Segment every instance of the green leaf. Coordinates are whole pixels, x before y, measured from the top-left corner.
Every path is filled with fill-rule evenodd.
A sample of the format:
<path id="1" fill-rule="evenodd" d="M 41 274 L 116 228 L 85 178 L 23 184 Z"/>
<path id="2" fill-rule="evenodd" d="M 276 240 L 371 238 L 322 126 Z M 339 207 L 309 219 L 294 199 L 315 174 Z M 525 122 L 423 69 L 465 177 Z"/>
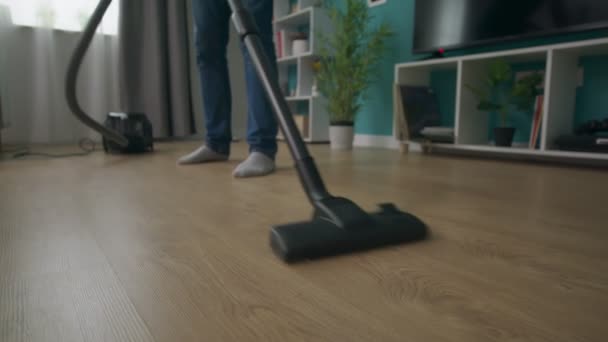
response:
<path id="1" fill-rule="evenodd" d="M 512 79 L 512 72 L 511 68 L 509 64 L 502 60 L 498 60 L 493 62 L 489 65 L 488 72 L 488 79 L 491 86 L 496 86 L 509 81 Z"/>
<path id="2" fill-rule="evenodd" d="M 517 109 L 521 111 L 527 111 L 533 109 L 536 98 L 541 92 L 538 88 L 543 81 L 543 76 L 538 72 L 536 72 L 531 74 L 520 79 L 514 86 L 511 93 L 511 103 L 517 106 Z"/>
<path id="3" fill-rule="evenodd" d="M 345 10 L 326 2 L 325 4 L 329 11 L 334 30 L 328 33 L 322 32 L 315 32 L 321 44 L 320 52 L 321 58 L 321 66 L 316 76 L 319 91 L 327 100 L 327 108 L 329 112 L 331 121 L 352 121 L 361 108 L 360 103 L 361 99 L 365 98 L 367 90 L 372 83 L 376 81 L 381 73 L 377 69 L 388 50 L 387 42 L 393 34 L 388 25 L 383 23 L 376 27 L 372 26 L 373 18 L 365 1 L 357 0 L 346 0 Z"/>

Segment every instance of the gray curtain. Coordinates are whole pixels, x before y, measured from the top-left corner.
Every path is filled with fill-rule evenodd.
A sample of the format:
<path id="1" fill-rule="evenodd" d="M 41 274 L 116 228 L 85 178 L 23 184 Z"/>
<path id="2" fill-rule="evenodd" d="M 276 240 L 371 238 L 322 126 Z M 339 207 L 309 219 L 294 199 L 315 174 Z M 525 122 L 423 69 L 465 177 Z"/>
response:
<path id="1" fill-rule="evenodd" d="M 0 48 L 0 89 L 2 100 L 2 114 L 5 128 L 2 132 L 5 142 L 11 144 L 52 143 L 74 143 L 85 137 L 98 141 L 101 137 L 74 118 L 65 100 L 64 85 L 66 72 L 68 64 L 77 42 L 81 37 L 80 33 L 58 29 L 45 23 L 35 26 L 14 25 L 8 20 L 9 26 L 3 25 L 8 21 L 2 19 L 6 14 L 6 7 L 4 11 L 0 10 L 0 31 L 5 32 Z M 77 90 L 80 104 L 95 120 L 103 121 L 108 111 L 119 111 L 119 90 L 117 77 L 118 39 L 114 34 L 97 34 L 92 41 L 80 71 Z M 35 5 L 24 9 L 29 13 L 35 13 Z M 7 2 L 16 8 L 20 7 L 16 2 Z"/>
<path id="2" fill-rule="evenodd" d="M 155 137 L 160 138 L 191 136 L 196 133 L 196 117 L 193 95 L 193 79 L 191 71 L 192 56 L 190 6 L 188 0 L 129 0 L 121 2 L 119 38 L 120 38 L 119 75 L 122 110 L 132 112 L 145 112 L 153 123 Z"/>
<path id="3" fill-rule="evenodd" d="M 11 30 L 12 22 L 9 9 L 4 5 L 0 4 L 0 138 L 1 136 L 1 130 L 7 125 L 8 119 L 4 113 L 4 107 L 7 106 L 7 101 L 3 105 L 3 98 L 7 99 L 8 90 L 7 90 L 9 81 L 7 76 L 8 64 L 8 55 L 7 51 L 9 48 L 9 36 L 8 32 Z"/>

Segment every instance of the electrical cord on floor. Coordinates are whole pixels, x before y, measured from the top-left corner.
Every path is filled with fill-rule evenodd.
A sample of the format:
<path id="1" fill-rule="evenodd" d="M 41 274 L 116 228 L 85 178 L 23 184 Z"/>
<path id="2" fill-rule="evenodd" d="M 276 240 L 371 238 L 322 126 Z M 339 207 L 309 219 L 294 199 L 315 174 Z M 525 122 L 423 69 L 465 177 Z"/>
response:
<path id="1" fill-rule="evenodd" d="M 27 146 L 14 146 L 10 148 L 6 148 L 5 146 L 0 146 L 0 161 L 5 160 L 12 159 L 14 154 L 19 153 L 20 153 L 27 150 Z"/>
<path id="2" fill-rule="evenodd" d="M 15 147 L 7 149 L 5 148 L 0 148 L 0 153 L 3 154 L 8 154 L 20 152 L 27 149 L 27 147 Z"/>
<path id="3" fill-rule="evenodd" d="M 15 159 L 24 158 L 30 156 L 37 156 L 49 158 L 63 158 L 74 157 L 87 156 L 96 151 L 97 145 L 94 141 L 88 138 L 84 138 L 79 141 L 78 145 L 82 152 L 59 154 L 44 153 L 40 152 L 31 151 L 27 148 L 14 153 L 12 157 Z"/>

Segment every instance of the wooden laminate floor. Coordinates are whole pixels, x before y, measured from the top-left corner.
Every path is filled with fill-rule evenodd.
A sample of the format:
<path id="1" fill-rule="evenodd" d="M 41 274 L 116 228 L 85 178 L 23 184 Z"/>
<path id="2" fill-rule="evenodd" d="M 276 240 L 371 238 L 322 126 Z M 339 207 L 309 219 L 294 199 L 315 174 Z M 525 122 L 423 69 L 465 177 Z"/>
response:
<path id="1" fill-rule="evenodd" d="M 230 173 L 246 152 L 245 144 L 235 145 L 233 159 L 228 163 L 186 167 L 175 166 L 177 157 L 195 147 L 193 143 L 160 144 L 154 155 L 125 157 L 97 153 L 88 157 L 50 160 L 34 158 L 0 162 L 0 341 L 481 341 L 606 341 L 608 337 L 608 213 L 605 200 L 608 189 L 608 175 L 606 171 L 416 155 L 402 156 L 397 151 L 359 150 L 352 152 L 330 152 L 326 146 L 311 147 L 331 192 L 349 197 L 369 210 L 380 202 L 391 202 L 420 216 L 431 228 L 432 238 L 426 242 L 291 266 L 278 261 L 268 248 L 268 226 L 307 218 L 311 211 L 282 145 L 278 173 L 268 178 L 234 180 Z"/>

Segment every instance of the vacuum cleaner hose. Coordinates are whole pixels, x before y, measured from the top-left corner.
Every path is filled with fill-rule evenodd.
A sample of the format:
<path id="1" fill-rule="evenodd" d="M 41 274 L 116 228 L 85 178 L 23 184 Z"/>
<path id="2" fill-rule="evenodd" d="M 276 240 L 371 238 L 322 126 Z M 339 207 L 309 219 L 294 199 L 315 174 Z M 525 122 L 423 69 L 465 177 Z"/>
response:
<path id="1" fill-rule="evenodd" d="M 76 87 L 79 70 L 85 55 L 98 27 L 112 1 L 113 0 L 101 0 L 98 5 L 86 26 L 70 61 L 67 72 L 65 88 L 67 103 L 74 116 L 84 124 L 102 135 L 107 139 L 119 144 L 122 148 L 128 146 L 128 142 L 127 138 L 117 132 L 102 125 L 89 116 L 79 105 L 76 94 Z"/>

